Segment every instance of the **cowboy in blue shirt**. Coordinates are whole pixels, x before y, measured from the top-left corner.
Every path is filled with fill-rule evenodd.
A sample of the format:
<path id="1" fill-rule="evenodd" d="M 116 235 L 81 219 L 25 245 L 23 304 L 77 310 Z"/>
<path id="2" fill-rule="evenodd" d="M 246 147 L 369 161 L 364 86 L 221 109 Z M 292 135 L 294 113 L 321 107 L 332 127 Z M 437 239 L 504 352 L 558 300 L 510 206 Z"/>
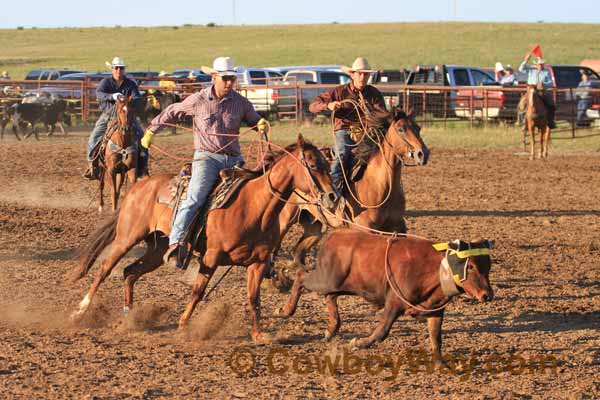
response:
<path id="1" fill-rule="evenodd" d="M 115 103 L 119 98 L 133 96 L 134 103 L 139 100 L 140 96 L 139 90 L 137 84 L 132 80 L 125 76 L 125 69 L 126 65 L 121 57 L 114 57 L 111 64 L 106 65 L 111 67 L 111 76 L 103 79 L 96 88 L 96 96 L 102 113 L 96 122 L 95 126 L 90 135 L 87 150 L 87 158 L 89 166 L 83 177 L 91 180 L 98 179 L 98 169 L 93 156 L 94 149 L 98 145 L 105 133 L 109 122 L 114 116 L 116 108 Z M 145 150 L 140 153 L 140 162 L 138 162 L 138 170 L 142 173 L 147 173 L 147 162 L 148 156 Z M 134 130 L 139 140 L 143 135 L 143 131 L 134 117 L 132 120 Z"/>
<path id="2" fill-rule="evenodd" d="M 548 111 L 548 125 L 552 130 L 556 127 L 554 119 L 555 115 L 556 107 L 551 91 L 545 90 L 551 88 L 553 83 L 550 71 L 544 68 L 545 61 L 541 58 L 538 57 L 534 68 L 526 68 L 526 65 L 532 54 L 531 52 L 526 55 L 524 60 L 519 67 L 519 72 L 528 73 L 527 84 L 535 86 L 539 89 L 541 89 L 541 97 Z M 519 112 L 519 120 L 524 122 L 524 116 L 527 105 L 527 99 L 525 95 L 523 95 L 520 100 L 518 108 Z"/>

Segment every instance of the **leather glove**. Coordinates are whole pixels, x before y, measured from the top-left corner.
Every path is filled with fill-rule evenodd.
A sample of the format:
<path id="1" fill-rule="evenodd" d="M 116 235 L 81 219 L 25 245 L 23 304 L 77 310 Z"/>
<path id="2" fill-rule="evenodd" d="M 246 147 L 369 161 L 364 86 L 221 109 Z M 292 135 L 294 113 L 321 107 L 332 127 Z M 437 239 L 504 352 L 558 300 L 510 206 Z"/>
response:
<path id="1" fill-rule="evenodd" d="M 124 99 L 124 95 L 120 93 L 117 92 L 112 95 L 112 97 L 114 101 L 118 101 Z"/>
<path id="2" fill-rule="evenodd" d="M 146 149 L 148 149 L 150 146 L 152 142 L 154 133 L 152 131 L 148 130 L 146 130 L 142 139 L 141 140 L 141 146 Z"/>
<path id="3" fill-rule="evenodd" d="M 260 133 L 266 133 L 268 130 L 268 122 L 265 118 L 261 118 L 258 122 L 257 124 L 257 128 Z"/>

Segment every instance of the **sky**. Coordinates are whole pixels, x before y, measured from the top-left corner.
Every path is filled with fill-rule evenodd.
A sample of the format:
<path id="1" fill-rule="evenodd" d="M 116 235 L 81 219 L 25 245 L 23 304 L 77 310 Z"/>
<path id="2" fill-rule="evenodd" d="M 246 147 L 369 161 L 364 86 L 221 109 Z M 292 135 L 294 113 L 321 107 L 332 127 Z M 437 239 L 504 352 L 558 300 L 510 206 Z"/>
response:
<path id="1" fill-rule="evenodd" d="M 344 1 L 336 0 L 177 0 L 173 1 L 157 0 L 0 0 L 0 28 L 33 27 L 41 28 L 47 27 L 130 26 L 150 26 L 194 24 L 204 25 L 211 22 L 220 25 L 254 25 L 324 23 L 338 22 L 343 23 L 441 21 L 526 22 L 567 22 L 600 23 L 600 0 L 411 0 L 348 0 Z"/>

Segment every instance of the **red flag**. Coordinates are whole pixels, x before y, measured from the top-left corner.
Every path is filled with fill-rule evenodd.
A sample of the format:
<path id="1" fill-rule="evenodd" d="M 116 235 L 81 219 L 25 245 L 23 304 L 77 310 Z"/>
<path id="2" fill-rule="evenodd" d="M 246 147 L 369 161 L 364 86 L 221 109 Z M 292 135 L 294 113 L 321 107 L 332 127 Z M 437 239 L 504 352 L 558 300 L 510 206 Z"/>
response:
<path id="1" fill-rule="evenodd" d="M 541 48 L 539 44 L 536 44 L 533 48 L 531 52 L 536 56 L 539 58 L 543 58 L 542 55 Z"/>

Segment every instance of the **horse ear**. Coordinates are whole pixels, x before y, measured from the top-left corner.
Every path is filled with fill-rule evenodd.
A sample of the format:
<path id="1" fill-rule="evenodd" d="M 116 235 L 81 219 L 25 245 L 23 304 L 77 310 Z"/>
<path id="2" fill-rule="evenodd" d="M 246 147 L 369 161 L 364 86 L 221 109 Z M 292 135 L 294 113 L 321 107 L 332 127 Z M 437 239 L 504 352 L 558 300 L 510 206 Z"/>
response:
<path id="1" fill-rule="evenodd" d="M 411 119 L 414 117 L 415 113 L 414 112 L 414 108 L 412 107 L 410 107 L 407 109 L 406 116 Z"/>
<path id="2" fill-rule="evenodd" d="M 305 145 L 305 141 L 303 136 L 300 132 L 298 135 L 297 142 L 297 144 L 299 148 L 303 149 Z"/>

